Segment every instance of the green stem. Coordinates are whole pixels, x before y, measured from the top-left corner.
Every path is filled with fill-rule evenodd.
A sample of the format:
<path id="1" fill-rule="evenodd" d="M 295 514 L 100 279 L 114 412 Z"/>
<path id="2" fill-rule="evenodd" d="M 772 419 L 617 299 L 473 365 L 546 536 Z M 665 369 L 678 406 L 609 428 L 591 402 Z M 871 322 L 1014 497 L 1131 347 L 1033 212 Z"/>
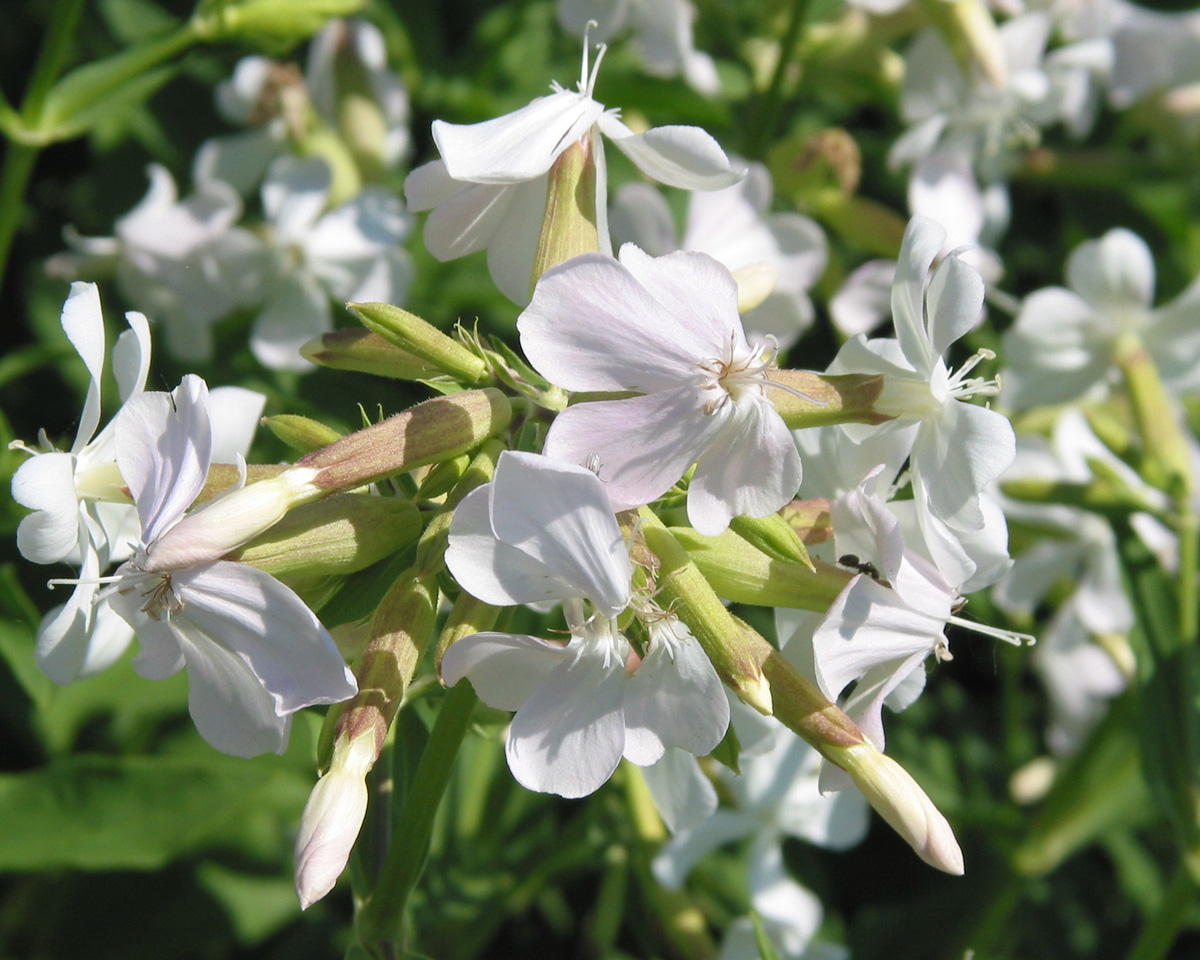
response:
<path id="1" fill-rule="evenodd" d="M 1197 582 L 1200 575 L 1200 516 L 1186 506 L 1180 517 L 1178 526 L 1179 546 L 1179 606 L 1180 636 L 1185 642 L 1200 635 L 1200 601 L 1198 597 Z"/>
<path id="2" fill-rule="evenodd" d="M 790 17 L 780 44 L 778 60 L 757 117 L 758 123 L 747 139 L 746 152 L 752 158 L 761 158 L 768 138 L 773 134 L 780 108 L 781 94 L 788 67 L 794 56 L 801 29 L 807 13 L 809 0 L 793 0 Z"/>
<path id="3" fill-rule="evenodd" d="M 47 94 L 60 74 L 82 11 L 84 0 L 59 0 L 52 17 L 49 31 L 44 40 L 20 110 L 22 125 L 27 128 L 38 126 Z M 39 150 L 35 147 L 27 146 L 10 139 L 0 173 L 0 284 L 3 283 L 8 257 L 24 206 L 24 196 Z"/>
<path id="4" fill-rule="evenodd" d="M 478 698 L 469 684 L 460 683 L 448 691 L 408 792 L 393 833 L 393 841 L 377 883 L 360 910 L 356 923 L 358 940 L 373 957 L 395 956 L 395 946 L 402 940 L 405 905 L 422 869 L 436 813 L 452 773 L 459 748 L 469 725 Z"/>
<path id="5" fill-rule="evenodd" d="M 1193 904 L 1197 888 L 1196 883 L 1186 863 L 1181 863 L 1171 879 L 1157 912 L 1150 917 L 1128 956 L 1128 960 L 1160 960 L 1167 956 L 1188 913 Z"/>

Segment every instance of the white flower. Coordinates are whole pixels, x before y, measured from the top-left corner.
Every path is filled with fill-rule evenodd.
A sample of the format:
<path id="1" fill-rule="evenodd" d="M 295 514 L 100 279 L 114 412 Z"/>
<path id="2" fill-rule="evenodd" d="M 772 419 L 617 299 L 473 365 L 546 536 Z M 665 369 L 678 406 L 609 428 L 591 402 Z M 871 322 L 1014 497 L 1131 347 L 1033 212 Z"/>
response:
<path id="1" fill-rule="evenodd" d="M 385 41 L 378 28 L 366 21 L 333 19 L 312 39 L 303 79 L 296 68 L 258 55 L 240 59 L 231 78 L 218 85 L 216 93 L 217 110 L 230 122 L 250 129 L 209 139 L 199 149 L 192 167 L 195 181 L 223 180 L 244 196 L 258 186 L 272 161 L 288 152 L 291 138 L 302 137 L 313 122 L 312 106 L 328 129 L 340 130 L 339 106 L 346 91 L 340 84 L 348 74 L 361 83 L 353 92 L 368 99 L 382 121 L 380 159 L 390 169 L 402 161 L 410 149 L 408 93 L 395 73 L 388 69 Z"/>
<path id="2" fill-rule="evenodd" d="M 948 582 L 939 567 L 905 543 L 900 521 L 873 492 L 882 468 L 875 469 L 853 491 L 838 498 L 830 508 L 837 552 L 868 566 L 843 589 L 812 636 L 815 679 L 824 694 L 835 701 L 854 680 L 858 682 L 843 708 L 880 750 L 885 746 L 881 711 L 885 701 L 894 711 L 906 708 L 921 694 L 925 683 L 924 662 L 931 655 L 950 660 L 944 629 L 949 622 L 1010 642 L 1018 642 L 1017 636 L 956 617 L 961 584 Z M 850 784 L 849 775 L 827 764 L 822 776 L 822 790 L 841 789 Z M 786 646 L 791 655 L 793 641 Z"/>
<path id="3" fill-rule="evenodd" d="M 814 221 L 794 213 L 768 213 L 772 195 L 771 176 L 763 165 L 754 162 L 742 182 L 721 190 L 690 194 L 687 219 L 682 241 L 677 242 L 669 208 L 659 191 L 645 184 L 624 184 L 617 192 L 609 218 L 615 238 L 631 241 L 655 257 L 680 249 L 707 253 L 735 273 L 744 268 L 765 267 L 775 272 L 775 289 L 765 300 L 742 317 L 748 338 L 758 342 L 773 335 L 780 350 L 791 346 L 813 322 L 814 312 L 807 291 L 814 286 L 824 270 L 828 251 L 824 234 Z"/>
<path id="4" fill-rule="evenodd" d="M 906 71 L 900 111 L 911 126 L 894 144 L 888 158 L 893 167 L 914 163 L 940 148 L 969 155 L 986 181 L 1002 179 L 1011 157 L 1018 148 L 1036 145 L 1039 127 L 1053 120 L 1053 105 L 1049 104 L 1050 84 L 1040 64 L 1052 24 L 1044 13 L 1036 12 L 1012 18 L 998 28 L 1001 59 L 1008 78 L 1001 86 L 991 82 L 976 70 L 966 74 L 940 34 L 931 27 L 920 33 L 905 52 Z"/>
<path id="5" fill-rule="evenodd" d="M 1012 367 L 1005 370 L 1004 400 L 1019 408 L 1068 400 L 1105 381 L 1112 367 L 1112 346 L 1122 334 L 1138 335 L 1153 358 L 1167 387 L 1176 392 L 1190 392 L 1200 388 L 1200 277 L 1170 303 L 1153 310 L 1155 269 L 1152 253 L 1141 238 L 1126 229 L 1109 230 L 1101 239 L 1084 242 L 1071 253 L 1066 266 L 1067 287 L 1048 287 L 1026 296 L 1016 322 L 1004 336 L 1005 355 Z"/>
<path id="6" fill-rule="evenodd" d="M 689 85 L 699 92 L 712 96 L 720 90 L 720 82 L 711 58 L 694 48 L 692 26 L 696 11 L 690 0 L 558 0 L 556 7 L 558 20 L 563 29 L 581 36 L 588 36 L 600 44 L 619 34 L 628 22 L 636 37 L 647 72 L 670 77 L 681 72 Z M 589 22 L 594 26 L 588 33 Z"/>
<path id="7" fill-rule="evenodd" d="M 332 327 L 330 300 L 401 303 L 412 272 L 411 259 L 399 245 L 409 230 L 409 217 L 400 200 L 384 188 L 366 187 L 348 202 L 326 213 L 331 181 L 329 166 L 320 158 L 283 156 L 271 163 L 262 187 L 263 208 L 271 227 L 276 269 L 258 292 L 265 302 L 251 330 L 251 348 L 261 363 L 274 369 L 308 370 L 312 366 L 299 355 L 299 346 Z"/>
<path id="8" fill-rule="evenodd" d="M 313 39 L 310 46 L 305 75 L 312 101 L 327 125 L 333 129 L 339 129 L 339 97 L 348 92 L 341 86 L 349 79 L 356 84 L 352 92 L 358 96 L 368 92 L 384 123 L 385 131 L 381 158 L 387 168 L 395 167 L 409 153 L 411 142 L 408 126 L 410 115 L 408 93 L 397 75 L 388 68 L 385 39 L 378 27 L 361 19 L 336 19 L 330 21 Z"/>
<path id="9" fill-rule="evenodd" d="M 508 115 L 472 125 L 458 125 L 435 120 L 432 132 L 442 158 L 414 170 L 404 184 L 409 206 L 413 211 L 432 210 L 425 224 L 425 245 L 438 260 L 454 259 L 487 248 L 490 274 L 503 293 L 518 304 L 528 303 L 533 262 L 544 216 L 549 171 L 561 154 L 574 143 L 587 139 L 596 169 L 596 219 L 601 250 L 607 253 L 611 248 L 607 223 L 607 181 L 602 132 L 644 173 L 658 182 L 688 189 L 712 190 L 730 186 L 741 178 L 715 140 L 703 130 L 688 126 L 665 126 L 636 134 L 611 110 L 591 98 L 597 72 L 588 77 L 586 44 L 578 93 L 554 85 L 554 92 Z"/>
<path id="10" fill-rule="evenodd" d="M 263 245 L 249 232 L 235 225 L 242 215 L 242 202 L 232 187 L 216 181 L 198 182 L 195 194 L 181 202 L 171 174 L 158 164 L 148 168 L 151 183 L 148 193 L 138 205 L 115 223 L 114 238 L 82 238 L 69 229 L 65 237 L 72 250 L 52 258 L 46 265 L 49 273 L 68 279 L 89 278 L 115 272 L 122 294 L 136 307 L 162 324 L 168 352 L 184 360 L 206 361 L 212 357 L 212 325 L 235 309 L 253 302 L 266 263 Z"/>
<path id="11" fill-rule="evenodd" d="M 286 748 L 292 713 L 306 706 L 337 702 L 355 694 L 357 686 L 326 629 L 293 592 L 271 576 L 247 565 L 218 560 L 151 573 L 144 571 L 148 551 L 175 526 L 203 487 L 210 463 L 212 438 L 205 382 L 189 374 L 173 393 L 145 393 L 129 401 L 116 425 L 117 462 L 133 496 L 142 525 L 142 543 L 133 559 L 119 567 L 104 599 L 136 630 L 141 648 L 132 665 L 144 678 L 161 679 L 186 666 L 189 673 L 189 709 L 200 734 L 218 750 L 243 757 Z"/>
<path id="12" fill-rule="evenodd" d="M 943 245 L 945 233 L 938 225 L 918 217 L 910 222 L 901 249 L 891 300 L 897 339 L 849 339 L 830 366 L 829 373 L 882 373 L 886 379 L 876 409 L 896 417 L 883 429 L 903 429 L 916 422 L 911 461 L 917 506 L 927 541 L 936 540 L 934 524 L 945 524 L 959 534 L 982 530 L 987 518 L 979 497 L 986 485 L 1000 475 L 1013 459 L 1015 439 L 1007 418 L 985 407 L 962 402 L 977 394 L 995 394 L 996 383 L 967 377 L 970 370 L 989 354 L 983 350 L 953 374 L 942 357 L 949 347 L 982 319 L 983 284 L 978 272 L 953 255 L 940 263 L 926 288 L 927 271 Z M 851 425 L 847 431 L 857 439 L 869 432 Z"/>
<path id="13" fill-rule="evenodd" d="M 602 254 L 585 254 L 549 270 L 539 281 L 532 301 L 517 322 L 523 349 L 533 366 L 555 384 L 572 391 L 637 391 L 642 397 L 576 404 L 557 416 L 547 437 L 546 454 L 575 463 L 598 462 L 598 472 L 617 510 L 648 503 L 666 492 L 696 462 L 687 498 L 689 520 L 702 534 L 717 535 L 738 515 L 762 516 L 775 512 L 793 497 L 801 479 L 801 463 L 790 433 L 765 393 L 768 386 L 765 348 L 748 346 L 737 311 L 737 287 L 727 269 L 705 254 L 680 252 L 653 259 L 631 244 L 623 246 L 619 262 Z"/>
<path id="14" fill-rule="evenodd" d="M 589 470 L 534 454 L 503 452 L 491 483 L 469 494 L 456 509 L 445 562 L 463 588 L 485 602 L 501 605 L 563 599 L 571 637 L 566 646 L 521 634 L 479 633 L 458 641 L 446 651 L 440 669 L 448 686 L 467 676 L 482 700 L 495 708 L 516 711 L 505 748 L 514 777 L 529 789 L 577 798 L 593 792 L 609 778 L 622 756 L 641 766 L 657 762 L 671 746 L 699 754 L 709 753 L 725 734 L 729 709 L 719 680 L 701 647 L 675 619 L 638 603 L 650 637 L 648 653 L 641 660 L 617 627 L 616 618 L 633 602 L 629 556 L 603 487 Z M 592 613 L 586 616 L 582 599 L 589 601 Z"/>

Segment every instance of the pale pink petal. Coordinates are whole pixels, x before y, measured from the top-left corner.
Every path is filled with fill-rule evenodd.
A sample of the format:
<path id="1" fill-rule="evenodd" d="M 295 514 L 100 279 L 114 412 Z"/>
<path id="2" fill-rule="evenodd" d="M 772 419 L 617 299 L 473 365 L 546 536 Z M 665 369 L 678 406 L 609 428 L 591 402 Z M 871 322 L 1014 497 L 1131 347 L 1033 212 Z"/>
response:
<path id="1" fill-rule="evenodd" d="M 718 798 L 712 783 L 702 770 L 695 757 L 685 750 L 669 747 L 658 762 L 643 768 L 642 773 L 662 819 L 673 834 L 698 827 L 717 810 Z"/>
<path id="2" fill-rule="evenodd" d="M 621 510 L 652 502 L 672 487 L 719 433 L 729 415 L 724 409 L 710 416 L 703 412 L 704 394 L 695 388 L 683 387 L 619 401 L 599 401 L 573 405 L 556 417 L 546 438 L 546 455 L 577 464 L 598 463 L 597 470 L 615 510 Z"/>
<path id="3" fill-rule="evenodd" d="M 35 511 L 21 520 L 17 532 L 17 545 L 22 556 L 34 563 L 47 564 L 64 560 L 78 548 L 82 531 L 79 504 L 74 481 L 75 459 L 71 454 L 56 451 L 36 455 L 20 465 L 12 478 L 11 489 L 12 498 L 19 504 Z"/>
<path id="4" fill-rule="evenodd" d="M 636 134 L 612 113 L 604 113 L 597 120 L 602 131 L 641 171 L 660 183 L 692 190 L 712 190 L 731 186 L 745 175 L 744 169 L 734 167 L 715 139 L 699 127 L 674 125 L 653 128 L 641 134 Z"/>

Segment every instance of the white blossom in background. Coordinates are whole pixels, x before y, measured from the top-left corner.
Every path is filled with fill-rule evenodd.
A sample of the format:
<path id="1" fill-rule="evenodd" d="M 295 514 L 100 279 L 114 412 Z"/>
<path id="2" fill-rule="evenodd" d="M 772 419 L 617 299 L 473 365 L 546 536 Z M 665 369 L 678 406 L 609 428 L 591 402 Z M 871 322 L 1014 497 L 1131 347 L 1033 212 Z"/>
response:
<path id="1" fill-rule="evenodd" d="M 174 180 L 166 169 L 156 164 L 149 167 L 150 189 L 141 202 L 115 224 L 114 237 L 84 238 L 69 228 L 64 235 L 71 249 L 48 260 L 47 272 L 63 279 L 88 279 L 115 275 L 123 297 L 158 323 L 169 354 L 191 362 L 208 362 L 213 352 L 212 325 L 234 310 L 253 302 L 267 265 L 265 248 L 251 232 L 237 225 L 243 213 L 242 200 L 228 184 L 198 180 L 195 194 L 181 201 Z"/>
<path id="2" fill-rule="evenodd" d="M 1114 106 L 1124 108 L 1155 94 L 1166 94 L 1190 88 L 1200 82 L 1200 12 L 1194 10 L 1166 11 L 1149 9 L 1133 4 L 1121 4 L 1115 16 L 1119 24 L 1113 32 L 1114 55 L 1111 96 Z"/>
<path id="3" fill-rule="evenodd" d="M 328 128 L 339 130 L 339 101 L 344 91 L 339 80 L 347 74 L 359 74 L 361 93 L 368 94 L 382 122 L 383 143 L 380 158 L 386 168 L 393 168 L 406 158 L 410 148 L 408 93 L 396 74 L 387 67 L 387 54 L 383 35 L 375 25 L 356 19 L 333 19 L 311 41 L 304 76 L 294 67 L 260 56 L 244 57 L 236 66 L 232 77 L 216 87 L 217 111 L 231 124 L 248 129 L 211 138 L 202 145 L 193 162 L 193 177 L 197 183 L 220 179 L 245 196 L 258 187 L 273 160 L 292 151 L 292 143 L 302 136 L 312 121 L 309 114 L 313 109 Z"/>
<path id="4" fill-rule="evenodd" d="M 506 451 L 500 457 L 492 482 L 470 493 L 455 510 L 445 562 L 463 589 L 487 603 L 499 606 L 562 599 L 571 636 L 567 643 L 495 632 L 473 634 L 450 645 L 440 667 L 447 686 L 467 677 L 485 704 L 515 713 L 505 746 L 513 777 L 531 790 L 581 797 L 601 787 L 623 757 L 643 767 L 660 761 L 673 746 L 701 756 L 712 751 L 725 734 L 730 713 L 720 680 L 704 652 L 679 621 L 632 594 L 630 557 L 603 486 L 589 470 L 539 455 Z M 644 621 L 651 640 L 642 659 L 621 633 L 616 620 L 631 604 Z"/>
<path id="5" fill-rule="evenodd" d="M 629 26 L 633 33 L 647 72 L 667 77 L 681 74 L 693 89 L 710 96 L 719 92 L 721 85 L 711 56 L 694 48 L 693 27 L 696 10 L 690 0 L 556 0 L 557 20 L 564 30 L 600 43 L 608 42 Z"/>
<path id="6" fill-rule="evenodd" d="M 610 214 L 610 226 L 615 240 L 633 242 L 653 256 L 661 256 L 678 249 L 707 253 L 735 273 L 742 269 L 767 268 L 776 276 L 773 293 L 743 316 L 743 324 L 750 342 L 762 342 L 766 336 L 773 336 L 780 350 L 789 348 L 811 325 L 815 314 L 808 293 L 824 271 L 829 248 L 822 230 L 813 220 L 794 213 L 769 213 L 773 190 L 767 167 L 753 162 L 742 182 L 720 190 L 691 193 L 683 236 L 678 240 L 667 204 L 659 192 L 646 184 L 624 184 L 616 193 Z"/>
<path id="7" fill-rule="evenodd" d="M 548 270 L 538 282 L 532 301 L 517 321 L 522 347 L 531 364 L 552 383 L 571 391 L 636 391 L 640 397 L 574 404 L 555 418 L 544 445 L 547 455 L 579 464 L 594 463 L 617 510 L 649 503 L 665 493 L 696 463 L 687 496 L 688 519 L 699 532 L 716 536 L 739 514 L 756 517 L 774 513 L 794 496 L 801 479 L 801 462 L 789 430 L 767 396 L 770 348 L 748 346 L 737 310 L 738 288 L 727 268 L 703 253 L 678 252 L 653 259 L 631 243 L 624 245 L 617 260 L 602 254 L 585 254 Z"/>
<path id="8" fill-rule="evenodd" d="M 1004 415 L 967 401 L 976 395 L 991 396 L 998 391 L 994 381 L 968 377 L 971 370 L 990 354 L 983 350 L 953 373 L 943 358 L 948 349 L 982 320 L 984 288 L 978 272 L 954 255 L 945 257 L 928 280 L 929 268 L 945 243 L 945 230 L 930 221 L 915 216 L 905 233 L 892 292 L 892 309 L 897 339 L 854 337 L 845 343 L 827 372 L 832 373 L 879 373 L 886 379 L 875 408 L 896 418 L 878 428 L 844 426 L 853 439 L 860 440 L 875 429 L 906 429 L 917 423 L 910 458 L 915 507 L 924 539 L 937 560 L 961 584 L 975 574 L 976 563 L 962 546 L 963 538 L 987 530 L 996 513 L 986 501 L 983 490 L 1011 464 L 1015 442 L 1012 427 Z"/>
<path id="9" fill-rule="evenodd" d="M 384 125 L 384 139 L 381 158 L 386 169 L 394 168 L 407 158 L 411 148 L 409 99 L 407 91 L 396 73 L 388 68 L 386 42 L 380 29 L 367 21 L 356 19 L 334 19 L 314 36 L 309 48 L 305 77 L 312 102 L 327 125 L 335 130 L 340 128 L 339 105 L 346 93 L 343 85 L 347 79 L 358 81 L 353 92 L 361 94 L 360 85 L 368 91 Z"/>
<path id="10" fill-rule="evenodd" d="M 831 319 L 836 330 L 846 338 L 870 333 L 889 319 L 891 290 L 895 279 L 896 261 L 884 259 L 874 259 L 865 262 L 853 270 L 830 300 L 829 307 Z"/>
<path id="11" fill-rule="evenodd" d="M 651 864 L 656 878 L 668 888 L 681 888 L 688 874 L 704 856 L 731 842 L 748 838 L 748 882 L 751 904 L 784 957 L 808 956 L 809 948 L 828 949 L 829 945 L 812 942 L 822 920 L 821 901 L 789 875 L 782 857 L 782 842 L 789 836 L 832 850 L 848 849 L 863 840 L 868 826 L 867 803 L 855 790 L 826 797 L 817 789 L 821 758 L 809 745 L 776 722 L 772 722 L 766 751 L 740 756 L 741 776 L 721 767 L 718 773 L 736 805 L 721 807 L 693 829 L 676 833 Z M 729 959 L 758 954 L 745 954 L 747 943 L 743 927 L 737 925 L 724 939 L 721 957 Z"/>
<path id="12" fill-rule="evenodd" d="M 263 208 L 268 222 L 274 269 L 264 277 L 257 299 L 263 303 L 251 329 L 250 344 L 255 356 L 263 365 L 276 369 L 308 370 L 312 366 L 299 355 L 299 346 L 332 327 L 331 300 L 401 303 L 413 270 L 410 256 L 399 246 L 409 230 L 410 218 L 397 196 L 380 187 L 366 187 L 349 202 L 327 211 L 331 178 L 329 167 L 321 158 L 283 156 L 271 162 L 262 189 Z"/>
<path id="13" fill-rule="evenodd" d="M 259 185 L 271 161 L 288 152 L 293 137 L 303 128 L 309 106 L 304 81 L 295 68 L 255 54 L 239 60 L 230 78 L 218 84 L 214 93 L 217 112 L 230 124 L 247 129 L 210 138 L 202 144 L 193 160 L 192 175 L 197 185 L 217 180 L 232 187 L 241 195 L 248 195 Z"/>
<path id="14" fill-rule="evenodd" d="M 189 709 L 200 735 L 218 750 L 243 757 L 286 748 L 292 714 L 306 706 L 338 702 L 355 694 L 356 684 L 328 632 L 296 594 L 273 577 L 248 565 L 220 560 L 164 568 L 154 560 L 155 546 L 177 525 L 204 485 L 211 461 L 212 431 L 205 381 L 189 374 L 173 393 L 143 393 L 128 402 L 116 424 L 115 448 L 118 466 L 132 494 L 142 525 L 142 538 L 132 559 L 121 565 L 101 598 L 136 631 L 140 647 L 132 666 L 143 678 L 161 679 L 187 667 L 189 680 Z M 191 520 L 203 515 L 203 506 L 189 515 Z"/>
<path id="15" fill-rule="evenodd" d="M 1048 287 L 1026 296 L 1016 321 L 1004 336 L 1004 355 L 1009 365 L 1004 372 L 1004 401 L 1014 408 L 1061 402 L 1078 397 L 1093 387 L 1104 385 L 1113 372 L 1112 347 L 1123 334 L 1136 334 L 1152 356 L 1167 387 L 1176 392 L 1190 392 L 1200 388 L 1200 277 L 1169 303 L 1154 309 L 1155 264 L 1145 241 L 1127 229 L 1116 228 L 1097 240 L 1086 241 L 1071 253 L 1066 266 L 1067 287 Z"/>
<path id="16" fill-rule="evenodd" d="M 596 218 L 601 252 L 611 252 L 607 216 L 607 179 L 602 133 L 646 175 L 661 183 L 698 191 L 726 188 L 742 178 L 742 171 L 734 168 L 717 142 L 703 130 L 689 126 L 664 126 L 637 135 L 619 119 L 619 110 L 607 109 L 592 98 L 600 57 L 589 76 L 586 43 L 578 93 L 553 85 L 554 92 L 502 117 L 466 126 L 434 120 L 432 133 L 441 157 L 414 170 L 405 181 L 405 191 L 411 211 L 431 211 L 423 230 L 426 246 L 435 257 L 446 262 L 487 248 L 489 273 L 503 293 L 519 305 L 529 303 L 532 268 L 545 211 L 549 172 L 557 159 L 576 142 L 586 141 L 596 168 Z"/>
<path id="17" fill-rule="evenodd" d="M 1012 18 L 998 28 L 1005 75 L 1003 86 L 992 82 L 977 71 L 965 72 L 939 33 L 930 27 L 920 33 L 905 52 L 906 70 L 901 102 L 902 117 L 911 125 L 892 147 L 888 160 L 894 167 L 915 164 L 938 149 L 967 155 L 985 182 L 1003 180 L 1010 161 L 1016 151 L 1036 145 L 1040 127 L 1053 121 L 1055 106 L 1050 99 L 1051 85 L 1041 64 L 1052 23 L 1044 13 L 1035 12 Z"/>

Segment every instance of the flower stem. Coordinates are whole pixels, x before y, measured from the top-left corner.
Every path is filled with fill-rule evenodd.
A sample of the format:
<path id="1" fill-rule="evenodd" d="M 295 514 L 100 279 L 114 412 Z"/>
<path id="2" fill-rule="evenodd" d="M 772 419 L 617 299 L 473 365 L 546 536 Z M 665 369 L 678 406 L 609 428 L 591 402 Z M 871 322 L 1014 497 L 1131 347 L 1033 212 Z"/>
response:
<path id="1" fill-rule="evenodd" d="M 800 34 L 809 7 L 809 0 L 793 0 L 789 18 L 779 49 L 779 54 L 771 80 L 756 117 L 757 123 L 746 139 L 746 154 L 752 158 L 761 158 L 768 140 L 774 132 L 781 105 L 781 95 L 788 68 L 793 59 Z"/>
<path id="2" fill-rule="evenodd" d="M 1197 887 L 1196 880 L 1185 856 L 1185 861 L 1179 864 L 1168 885 L 1158 909 L 1149 919 L 1128 955 L 1128 960 L 1160 960 L 1167 957 L 1179 931 L 1194 903 Z"/>
<path id="3" fill-rule="evenodd" d="M 378 881 L 358 913 L 356 929 L 359 942 L 374 958 L 391 956 L 402 939 L 405 905 L 423 867 L 436 813 L 452 773 L 459 748 L 469 726 L 477 698 L 469 684 L 461 683 L 448 690 L 395 826 L 392 843 Z"/>
<path id="4" fill-rule="evenodd" d="M 38 126 L 47 94 L 61 71 L 82 11 L 84 0 L 58 0 L 22 104 L 21 115 L 22 124 L 26 129 Z M 21 219 L 25 192 L 40 149 L 10 139 L 0 173 L 0 285 L 3 281 L 12 242 Z"/>

